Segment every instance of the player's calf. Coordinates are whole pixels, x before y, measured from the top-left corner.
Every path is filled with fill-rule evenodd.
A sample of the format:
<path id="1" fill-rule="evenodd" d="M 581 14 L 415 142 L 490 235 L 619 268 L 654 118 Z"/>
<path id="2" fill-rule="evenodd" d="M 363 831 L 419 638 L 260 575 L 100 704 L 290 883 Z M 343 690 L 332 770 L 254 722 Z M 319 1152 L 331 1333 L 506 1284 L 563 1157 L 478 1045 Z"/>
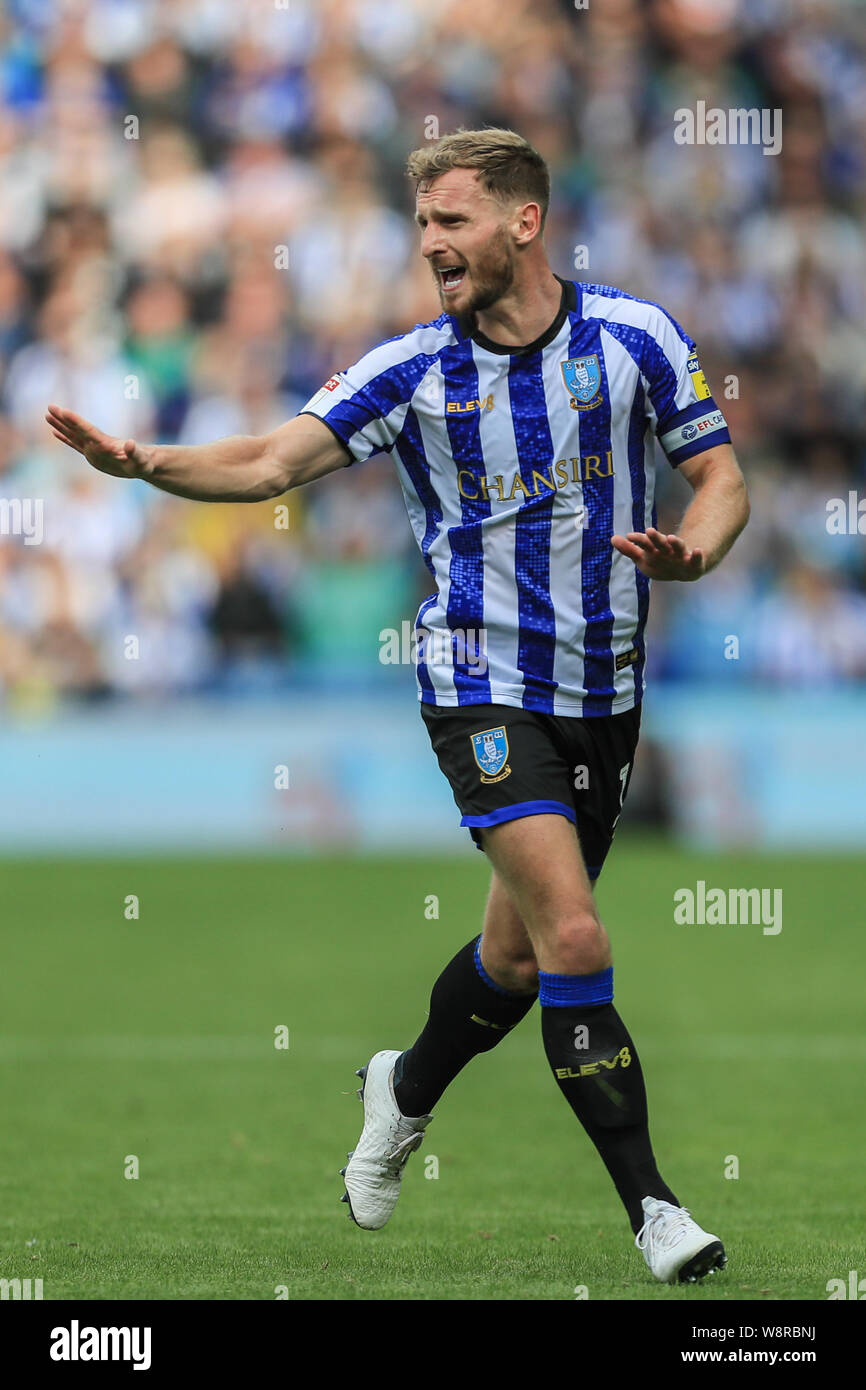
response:
<path id="1" fill-rule="evenodd" d="M 466 944 L 447 965 L 433 986 L 427 1023 L 413 1046 L 401 1055 L 395 1070 L 395 1096 L 404 1115 L 428 1114 L 450 1083 L 474 1056 L 492 1049 L 521 1021 L 536 999 L 536 987 L 533 983 L 528 992 L 512 992 L 492 978 L 482 964 L 480 938 Z"/>

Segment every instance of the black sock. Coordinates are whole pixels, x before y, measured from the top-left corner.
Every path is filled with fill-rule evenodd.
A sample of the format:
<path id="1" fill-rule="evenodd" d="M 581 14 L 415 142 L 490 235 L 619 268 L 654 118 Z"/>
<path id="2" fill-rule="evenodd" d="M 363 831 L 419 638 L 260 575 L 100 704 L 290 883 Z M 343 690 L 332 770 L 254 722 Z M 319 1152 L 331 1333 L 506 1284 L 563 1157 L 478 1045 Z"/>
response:
<path id="1" fill-rule="evenodd" d="M 491 1050 L 528 1012 L 537 997 L 537 993 L 517 994 L 503 989 L 481 972 L 480 959 L 476 960 L 476 939 L 460 950 L 445 968 L 433 987 L 428 1021 L 414 1045 L 399 1058 L 395 1067 L 394 1091 L 398 1106 L 404 1115 L 417 1116 L 429 1113 L 448 1085 L 474 1055 Z"/>
<path id="2" fill-rule="evenodd" d="M 600 1154 L 626 1208 L 633 1230 L 637 1233 L 646 1220 L 641 1204 L 642 1197 L 650 1196 L 680 1205 L 660 1176 L 651 1147 L 644 1080 L 634 1044 L 611 1002 L 600 1005 L 543 1006 L 542 1010 L 542 1033 L 547 1057 L 562 1092 Z"/>

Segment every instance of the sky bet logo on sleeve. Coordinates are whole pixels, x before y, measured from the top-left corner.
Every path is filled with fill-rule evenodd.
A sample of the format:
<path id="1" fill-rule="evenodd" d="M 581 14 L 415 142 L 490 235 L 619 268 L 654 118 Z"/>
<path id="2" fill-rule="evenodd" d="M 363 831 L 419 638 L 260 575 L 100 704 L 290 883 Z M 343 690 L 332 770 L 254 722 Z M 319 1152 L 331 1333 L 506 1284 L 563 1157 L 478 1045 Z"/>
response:
<path id="1" fill-rule="evenodd" d="M 578 410 L 590 410 L 601 404 L 601 371 L 598 355 L 594 354 L 589 356 L 566 360 L 560 364 L 564 381 L 571 398 L 569 403 L 572 408 Z"/>
<path id="2" fill-rule="evenodd" d="M 506 731 L 503 725 L 499 727 L 471 735 L 471 742 L 475 760 L 481 772 L 481 781 L 485 783 L 497 782 L 510 775 L 511 769 L 507 764 L 509 749 Z"/>
<path id="3" fill-rule="evenodd" d="M 697 352 L 692 352 L 688 359 L 687 368 L 692 385 L 698 400 L 709 398 L 711 393 L 703 371 L 699 363 Z"/>

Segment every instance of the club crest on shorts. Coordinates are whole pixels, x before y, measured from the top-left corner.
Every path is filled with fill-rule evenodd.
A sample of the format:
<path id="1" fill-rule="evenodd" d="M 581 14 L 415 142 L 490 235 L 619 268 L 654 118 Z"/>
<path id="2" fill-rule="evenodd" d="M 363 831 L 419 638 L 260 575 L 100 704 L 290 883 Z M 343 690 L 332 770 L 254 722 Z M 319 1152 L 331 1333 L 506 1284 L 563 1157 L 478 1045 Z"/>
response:
<path id="1" fill-rule="evenodd" d="M 481 773 L 481 781 L 487 783 L 499 781 L 510 775 L 511 769 L 507 764 L 509 749 L 506 731 L 503 725 L 499 727 L 471 735 L 473 754 Z"/>
<path id="2" fill-rule="evenodd" d="M 601 404 L 601 370 L 597 353 L 587 356 L 567 360 L 561 363 L 561 367 L 565 384 L 571 396 L 570 405 L 572 409 L 583 410 L 591 409 Z"/>

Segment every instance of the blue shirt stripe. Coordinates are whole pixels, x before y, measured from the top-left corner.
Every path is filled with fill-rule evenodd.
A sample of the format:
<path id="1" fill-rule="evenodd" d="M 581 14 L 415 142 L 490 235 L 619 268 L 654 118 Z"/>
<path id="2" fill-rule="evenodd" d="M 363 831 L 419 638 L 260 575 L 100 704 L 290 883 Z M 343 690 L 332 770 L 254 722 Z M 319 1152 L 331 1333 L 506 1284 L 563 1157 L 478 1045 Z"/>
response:
<path id="1" fill-rule="evenodd" d="M 614 531 L 614 479 L 613 475 L 594 479 L 591 487 L 585 482 L 583 500 L 588 520 L 583 532 L 581 571 L 583 611 L 586 622 L 584 645 L 584 684 L 587 691 L 582 711 L 586 717 L 610 714 L 615 693 L 615 669 L 612 639 L 614 617 L 610 600 L 610 577 L 613 554 L 610 538 Z M 611 412 L 600 322 L 589 319 L 575 334 L 570 356 L 597 354 L 601 375 L 601 404 L 580 414 L 580 456 L 598 456 L 600 472 L 611 449 Z"/>
<path id="2" fill-rule="evenodd" d="M 647 424 L 642 383 L 638 380 L 629 420 L 628 453 L 632 495 L 632 529 L 637 532 L 645 532 L 646 482 L 646 467 L 645 463 Z M 638 619 L 634 642 L 639 655 L 634 667 L 634 679 L 635 701 L 640 701 L 643 694 L 646 654 L 644 633 L 649 604 L 650 580 L 635 566 L 634 572 L 637 599 Z"/>
<path id="3" fill-rule="evenodd" d="M 515 520 L 515 556 L 514 565 L 518 612 L 518 665 L 524 684 L 523 707 L 551 714 L 554 710 L 553 695 L 558 685 L 553 676 L 555 654 L 556 620 L 550 592 L 550 541 L 554 491 L 533 478 L 533 471 L 550 476 L 552 445 L 542 373 L 542 353 L 511 357 L 508 372 L 509 399 L 520 475 L 529 493 Z"/>
<path id="4" fill-rule="evenodd" d="M 448 538 L 451 549 L 450 580 L 446 614 L 448 626 L 452 632 L 459 630 L 464 634 L 465 650 L 480 640 L 479 634 L 484 625 L 484 568 L 481 521 L 490 515 L 491 507 L 479 488 L 472 488 L 477 497 L 460 496 L 461 525 L 449 527 Z M 441 353 L 441 362 L 445 383 L 445 421 L 451 453 L 458 478 L 461 470 L 468 470 L 475 478 L 484 475 L 484 462 L 480 437 L 480 421 L 478 413 L 449 413 L 447 405 L 478 396 L 478 374 L 472 354 L 472 342 L 468 338 Z M 459 704 L 490 702 L 490 683 L 486 672 L 482 675 L 478 667 L 471 668 L 467 662 L 457 662 L 455 653 L 453 676 Z"/>

